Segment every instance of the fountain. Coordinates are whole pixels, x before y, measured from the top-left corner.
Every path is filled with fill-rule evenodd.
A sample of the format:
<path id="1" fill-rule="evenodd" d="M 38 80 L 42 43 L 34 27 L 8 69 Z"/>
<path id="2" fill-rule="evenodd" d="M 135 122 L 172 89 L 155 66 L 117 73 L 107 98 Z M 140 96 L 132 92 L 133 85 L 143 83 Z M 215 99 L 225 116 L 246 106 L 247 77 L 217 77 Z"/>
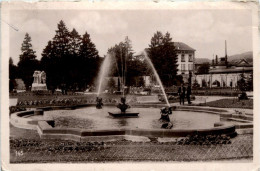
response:
<path id="1" fill-rule="evenodd" d="M 152 62 L 148 56 L 146 51 L 144 51 L 144 56 L 147 61 L 151 67 L 154 74 L 158 83 L 159 83 L 161 89 L 165 100 L 167 105 L 167 107 L 162 108 L 160 114 L 161 112 L 161 118 L 159 120 L 163 122 L 162 128 L 171 129 L 173 125 L 170 121 L 169 114 L 172 114 L 172 109 L 170 105 L 166 94 L 160 78 Z"/>
<path id="2" fill-rule="evenodd" d="M 121 52 L 121 63 L 122 69 L 121 73 L 122 93 L 121 102 L 116 106 L 122 111 L 120 112 L 108 112 L 110 116 L 117 117 L 137 117 L 139 113 L 134 112 L 126 112 L 126 110 L 131 107 L 126 103 L 125 91 L 124 88 L 125 88 L 126 74 L 126 60 L 122 54 Z M 163 85 L 157 72 L 152 62 L 145 51 L 144 52 L 144 56 L 147 61 L 151 67 L 156 79 L 159 84 L 165 100 L 167 107 L 161 109 L 161 116 L 160 121 L 165 122 L 163 123 L 167 125 L 161 127 L 166 128 L 172 127 L 172 123 L 170 123 L 170 119 L 168 115 L 172 113 L 172 109 L 170 105 L 166 94 Z M 111 54 L 108 54 L 104 61 L 102 65 L 100 74 L 99 79 L 99 83 L 97 96 L 96 103 L 97 101 L 96 107 L 97 109 L 101 109 L 103 104 L 102 102 L 102 98 L 99 98 L 100 93 L 101 91 L 101 87 L 105 74 L 107 74 L 109 70 L 108 70 L 110 66 L 110 60 Z M 119 72 L 119 67 L 118 70 Z"/>
<path id="3" fill-rule="evenodd" d="M 102 83 L 106 74 L 107 73 L 108 73 L 110 66 L 110 54 L 108 54 L 105 58 L 103 63 L 102 64 L 101 69 L 99 73 L 98 89 L 96 101 L 97 105 L 96 103 L 96 108 L 98 109 L 102 109 L 103 104 L 102 102 L 102 98 L 99 97 L 101 92 Z"/>
<path id="4" fill-rule="evenodd" d="M 127 112 L 125 111 L 131 107 L 127 104 L 126 103 L 126 99 L 125 97 L 121 97 L 121 103 L 118 104 L 117 107 L 118 108 L 122 111 L 118 113 L 107 112 L 110 113 L 108 114 L 114 117 L 137 117 L 139 113 L 129 112 Z"/>
<path id="5" fill-rule="evenodd" d="M 121 52 L 121 63 L 122 75 L 121 73 L 122 92 L 121 103 L 120 102 L 117 106 L 117 108 L 119 108 L 121 112 L 108 112 L 110 116 L 117 117 L 138 117 L 138 114 L 140 113 L 134 112 L 127 112 L 126 110 L 130 108 L 131 107 L 127 104 L 126 103 L 125 90 L 126 74 L 126 60 L 122 54 Z M 126 56 L 128 55 L 126 52 Z M 119 72 L 119 67 L 118 70 Z M 120 75 L 119 73 L 118 75 Z M 118 65 L 117 66 L 118 68 Z"/>

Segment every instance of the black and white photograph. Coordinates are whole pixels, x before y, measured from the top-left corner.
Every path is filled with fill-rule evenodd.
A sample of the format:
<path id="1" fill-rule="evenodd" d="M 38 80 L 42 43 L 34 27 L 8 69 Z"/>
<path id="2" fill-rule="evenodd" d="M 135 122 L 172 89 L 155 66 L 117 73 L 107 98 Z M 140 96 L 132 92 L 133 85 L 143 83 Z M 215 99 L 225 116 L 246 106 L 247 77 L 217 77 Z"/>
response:
<path id="1" fill-rule="evenodd" d="M 2 161 L 4 170 L 56 170 L 53 164 L 61 164 L 60 170 L 75 170 L 81 164 L 89 164 L 102 165 L 103 170 L 107 169 L 104 164 L 116 165 L 122 163 L 127 165 L 126 170 L 139 170 L 130 164 L 148 163 L 142 170 L 168 170 L 164 166 L 178 164 L 184 165 L 210 163 L 215 164 L 216 170 L 223 164 L 222 170 L 256 170 L 260 167 L 256 160 L 259 156 L 258 139 L 259 118 L 256 112 L 259 85 L 257 81 L 259 70 L 253 65 L 258 63 L 258 4 L 253 2 L 232 2 L 140 3 L 106 3 L 58 2 L 32 2 L 2 3 L 1 22 L 1 67 L 1 115 Z M 75 166 L 61 167 L 67 164 L 75 164 Z M 176 166 L 176 170 L 182 170 L 181 166 Z M 225 164 L 231 164 L 230 168 L 225 167 Z M 87 170 L 83 166 L 78 170 Z"/>

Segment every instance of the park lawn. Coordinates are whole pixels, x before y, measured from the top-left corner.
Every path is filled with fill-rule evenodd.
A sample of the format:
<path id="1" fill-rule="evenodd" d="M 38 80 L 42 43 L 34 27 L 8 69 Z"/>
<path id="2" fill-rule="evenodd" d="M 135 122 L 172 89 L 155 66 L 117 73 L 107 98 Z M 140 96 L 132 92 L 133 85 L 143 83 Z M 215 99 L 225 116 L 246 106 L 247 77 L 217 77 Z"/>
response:
<path id="1" fill-rule="evenodd" d="M 217 108 L 238 108 L 249 109 L 253 109 L 253 99 L 243 100 L 239 100 L 236 98 L 232 99 L 222 99 L 214 101 L 208 102 L 206 104 L 204 103 L 197 104 L 200 106 L 219 107 Z"/>

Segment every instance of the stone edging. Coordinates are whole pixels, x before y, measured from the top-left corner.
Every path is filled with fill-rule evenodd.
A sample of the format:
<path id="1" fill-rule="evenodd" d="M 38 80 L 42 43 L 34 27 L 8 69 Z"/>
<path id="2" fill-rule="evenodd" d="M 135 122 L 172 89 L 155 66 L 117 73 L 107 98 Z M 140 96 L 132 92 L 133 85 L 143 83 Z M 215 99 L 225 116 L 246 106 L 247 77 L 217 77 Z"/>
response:
<path id="1" fill-rule="evenodd" d="M 89 105 L 81 105 L 79 106 L 69 106 L 71 107 L 60 106 L 44 107 L 34 110 L 18 112 L 11 115 L 10 122 L 15 126 L 20 128 L 37 130 L 41 138 L 46 139 L 70 139 L 78 141 L 83 141 L 100 140 L 123 139 L 127 136 L 135 136 L 158 137 L 183 137 L 193 133 L 206 134 L 226 134 L 230 135 L 235 133 L 235 125 L 225 124 L 221 122 L 214 125 L 214 128 L 206 129 L 180 129 L 176 130 L 154 129 L 121 129 L 99 130 L 93 130 L 73 128 L 54 128 L 47 122 L 52 122 L 49 120 L 34 120 L 23 116 L 30 115 L 43 115 L 43 112 L 49 110 L 74 109 L 82 107 L 91 106 Z M 218 114 L 225 117 L 231 117 L 235 114 L 230 110 L 222 109 L 206 107 L 182 106 L 176 106 L 175 110 L 189 111 L 200 112 L 205 112 L 214 114 Z M 157 105 L 152 104 L 148 105 L 136 105 L 133 107 L 162 107 L 165 105 Z M 247 126 L 244 127 L 248 128 Z M 240 127 L 243 128 L 243 126 Z"/>

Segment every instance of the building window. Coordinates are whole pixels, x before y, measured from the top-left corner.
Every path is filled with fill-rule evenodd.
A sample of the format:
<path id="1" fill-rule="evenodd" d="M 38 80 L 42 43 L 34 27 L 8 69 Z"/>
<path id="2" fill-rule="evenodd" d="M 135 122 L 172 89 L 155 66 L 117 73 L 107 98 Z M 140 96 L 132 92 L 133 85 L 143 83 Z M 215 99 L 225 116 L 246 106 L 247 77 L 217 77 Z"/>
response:
<path id="1" fill-rule="evenodd" d="M 183 53 L 181 56 L 181 62 L 185 62 L 185 55 Z"/>
<path id="2" fill-rule="evenodd" d="M 181 71 L 185 71 L 185 64 L 181 64 Z"/>
<path id="3" fill-rule="evenodd" d="M 189 64 L 188 66 L 188 70 L 191 71 L 193 70 L 193 64 Z"/>
<path id="4" fill-rule="evenodd" d="M 189 54 L 189 62 L 193 62 L 193 58 L 192 54 Z"/>

